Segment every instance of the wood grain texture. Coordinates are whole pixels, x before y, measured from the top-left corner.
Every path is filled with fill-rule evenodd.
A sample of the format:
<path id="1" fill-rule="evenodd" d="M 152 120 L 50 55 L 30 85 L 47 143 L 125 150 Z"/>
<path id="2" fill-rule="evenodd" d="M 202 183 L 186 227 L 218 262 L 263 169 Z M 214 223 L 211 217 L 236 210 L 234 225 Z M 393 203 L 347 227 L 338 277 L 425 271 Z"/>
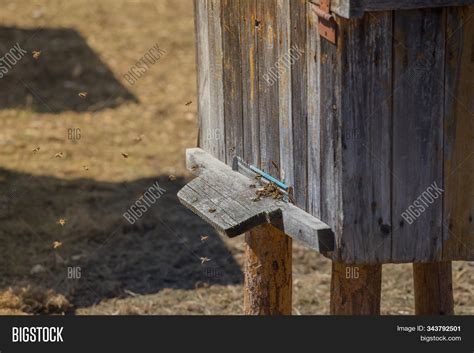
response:
<path id="1" fill-rule="evenodd" d="M 277 3 L 275 0 L 269 1 L 260 0 L 257 4 L 257 18 L 259 22 L 259 27 L 257 33 L 258 57 L 259 73 L 258 77 L 259 99 L 260 144 L 261 168 L 268 173 L 277 178 L 280 176 L 279 123 L 279 84 L 278 79 L 269 81 L 268 76 L 278 61 L 279 50 L 278 33 Z"/>
<path id="2" fill-rule="evenodd" d="M 270 225 L 264 225 L 246 234 L 245 258 L 244 301 L 244 311 L 245 315 L 291 315 L 292 309 L 292 258 L 291 254 L 292 242 L 287 236 L 276 228 Z"/>
<path id="3" fill-rule="evenodd" d="M 221 0 L 207 0 L 201 2 L 206 4 L 207 11 L 208 35 L 208 39 L 209 61 L 208 66 L 203 68 L 203 70 L 208 70 L 209 74 L 206 78 L 210 81 L 205 84 L 209 86 L 210 99 L 203 104 L 209 104 L 208 108 L 209 114 L 208 120 L 209 124 L 202 128 L 201 140 L 206 141 L 206 145 L 211 153 L 218 158 L 224 160 L 226 151 L 225 132 L 224 107 L 223 66 L 222 55 L 223 57 L 222 44 L 221 13 Z M 202 20 L 206 23 L 206 18 Z"/>
<path id="4" fill-rule="evenodd" d="M 308 144 L 307 159 L 308 177 L 307 181 L 308 201 L 308 212 L 321 219 L 321 140 L 320 133 L 321 129 L 320 98 L 320 70 L 321 42 L 318 30 L 318 17 L 311 9 L 312 5 L 308 2 L 307 7 L 307 36 L 306 53 L 307 75 L 307 95 L 308 93 L 307 106 L 308 117 L 307 122 L 307 132 Z"/>
<path id="5" fill-rule="evenodd" d="M 218 158 L 219 156 L 218 152 L 212 148 L 211 140 L 206 137 L 212 126 L 210 103 L 211 98 L 210 83 L 210 72 L 209 68 L 210 64 L 209 32 L 208 13 L 207 1 L 194 0 L 195 18 L 196 46 L 197 89 L 198 99 L 199 133 L 199 147 L 203 148 Z"/>
<path id="6" fill-rule="evenodd" d="M 392 12 L 380 12 L 366 15 L 360 20 L 341 20 L 339 27 L 340 38 L 339 43 L 339 65 L 337 74 L 341 81 L 341 90 L 337 99 L 340 103 L 337 108 L 338 126 L 341 132 L 342 156 L 338 166 L 342 175 L 341 183 L 343 203 L 343 223 L 341 251 L 341 259 L 336 260 L 352 263 L 377 263 L 390 261 L 391 251 L 391 175 L 392 79 Z"/>
<path id="7" fill-rule="evenodd" d="M 343 263 L 333 262 L 332 268 L 331 293 L 330 311 L 332 315 L 380 315 L 380 310 L 382 265 L 367 265 L 363 266 L 357 265 L 351 265 Z"/>
<path id="8" fill-rule="evenodd" d="M 443 86 L 445 47 L 445 9 L 426 9 L 421 10 L 398 11 L 395 13 L 394 36 L 396 41 L 394 55 L 393 148 L 392 224 L 394 225 L 392 258 L 398 262 L 436 261 L 441 259 L 442 251 L 442 197 L 424 205 L 424 211 L 415 203 L 433 183 L 443 188 L 443 136 L 444 90 Z M 402 216 L 413 205 L 420 211 L 420 216 L 412 220 Z"/>
<path id="9" fill-rule="evenodd" d="M 341 105 L 341 95 L 342 91 L 341 72 L 340 49 L 336 46 L 321 37 L 320 42 L 320 48 L 321 48 L 319 60 L 320 64 L 320 80 L 319 85 L 320 89 L 319 108 L 321 119 L 320 141 L 321 181 L 320 191 L 321 207 L 321 217 L 335 232 L 337 245 L 335 254 L 324 254 L 332 259 L 338 259 L 342 258 L 341 249 L 344 245 L 342 237 L 343 231 L 343 209 L 342 186 L 342 144 L 340 127 L 340 123 L 342 119 L 342 112 L 339 108 Z"/>
<path id="10" fill-rule="evenodd" d="M 295 182 L 294 163 L 295 160 L 293 150 L 294 145 L 293 132 L 292 109 L 292 73 L 291 66 L 295 56 L 294 52 L 291 47 L 291 31 L 290 0 L 277 0 L 278 38 L 278 68 L 279 76 L 278 87 L 279 95 L 278 99 L 279 103 L 279 130 L 280 168 L 279 177 L 285 184 L 294 186 Z"/>
<path id="11" fill-rule="evenodd" d="M 243 156 L 243 137 L 242 72 L 241 44 L 240 31 L 241 20 L 240 7 L 240 0 L 221 0 L 222 31 L 223 65 L 224 106 L 225 126 L 226 156 L 227 163 L 231 165 L 234 155 Z"/>
<path id="12" fill-rule="evenodd" d="M 415 315 L 450 315 L 454 314 L 453 286 L 452 279 L 452 266 L 451 262 L 441 262 L 439 263 L 426 263 L 413 265 L 414 288 L 415 302 Z"/>
<path id="13" fill-rule="evenodd" d="M 242 72 L 242 89 L 243 111 L 243 158 L 248 163 L 256 165 L 260 165 L 260 134 L 258 96 L 258 78 L 259 76 L 257 36 L 257 0 L 241 0 L 241 28 Z"/>
<path id="14" fill-rule="evenodd" d="M 307 29 L 306 25 L 307 21 L 307 0 L 292 0 L 290 9 L 291 13 L 291 47 L 296 49 L 303 54 L 294 63 L 291 67 L 292 93 L 292 114 L 293 136 L 294 145 L 293 149 L 295 173 L 294 188 L 294 193 L 296 204 L 303 209 L 307 209 L 307 198 L 308 192 L 307 179 L 307 149 L 308 143 L 307 132 L 308 108 L 307 101 L 308 97 L 307 90 L 307 66 L 306 61 Z"/>
<path id="15" fill-rule="evenodd" d="M 447 23 L 445 107 L 445 143 L 444 168 L 445 190 L 444 198 L 443 251 L 443 260 L 474 260 L 474 113 L 474 6 L 466 7 L 451 8 L 447 10 Z"/>

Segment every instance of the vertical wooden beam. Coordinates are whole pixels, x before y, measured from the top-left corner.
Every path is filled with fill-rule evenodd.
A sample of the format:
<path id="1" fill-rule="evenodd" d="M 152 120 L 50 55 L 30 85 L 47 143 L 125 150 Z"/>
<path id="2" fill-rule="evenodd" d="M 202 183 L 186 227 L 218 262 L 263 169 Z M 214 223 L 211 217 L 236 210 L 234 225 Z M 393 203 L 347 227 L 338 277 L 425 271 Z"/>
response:
<path id="1" fill-rule="evenodd" d="M 418 263 L 413 265 L 415 301 L 415 311 L 416 315 L 454 315 L 453 287 L 452 282 L 452 266 L 451 262 L 438 262 L 436 263 Z"/>
<path id="2" fill-rule="evenodd" d="M 321 47 L 320 37 L 318 31 L 318 17 L 312 10 L 312 4 L 307 1 L 307 33 L 306 56 L 308 88 L 307 91 L 308 96 L 307 109 L 308 113 L 307 126 L 308 149 L 307 154 L 308 164 L 307 162 L 308 184 L 308 212 L 317 218 L 321 218 L 321 140 L 320 135 L 322 118 L 320 112 L 320 69 Z"/>
<path id="3" fill-rule="evenodd" d="M 279 144 L 280 135 L 279 128 L 279 79 L 273 79 L 271 73 L 277 65 L 279 52 L 278 37 L 277 1 L 266 1 L 262 0 L 257 2 L 257 19 L 258 23 L 257 40 L 258 51 L 259 101 L 260 141 L 261 168 L 273 176 L 279 178 L 280 153 Z"/>
<path id="4" fill-rule="evenodd" d="M 221 160 L 225 160 L 225 143 L 223 93 L 223 75 L 221 15 L 220 0 L 207 0 L 203 1 L 195 0 L 196 15 L 198 80 L 199 104 L 200 144 L 201 147 Z"/>
<path id="5" fill-rule="evenodd" d="M 211 97 L 209 81 L 210 69 L 209 71 L 210 61 L 209 34 L 208 11 L 207 3 L 199 0 L 194 0 L 195 25 L 196 41 L 196 58 L 197 80 L 198 107 L 199 123 L 199 146 L 215 156 L 217 156 L 217 152 L 210 146 L 209 141 L 206 137 L 209 131 L 211 123 L 210 101 Z"/>
<path id="6" fill-rule="evenodd" d="M 242 68 L 241 27 L 240 0 L 221 0 L 222 37 L 223 59 L 224 114 L 225 118 L 226 162 L 231 166 L 234 155 L 243 157 L 243 118 L 242 89 Z"/>
<path id="7" fill-rule="evenodd" d="M 293 152 L 293 147 L 294 143 L 293 136 L 292 107 L 292 90 L 291 67 L 295 62 L 297 53 L 294 53 L 291 47 L 291 23 L 290 0 L 277 0 L 278 41 L 279 78 L 278 82 L 279 88 L 279 133 L 280 167 L 279 176 L 282 181 L 288 185 L 294 186 L 295 182 L 294 165 L 295 160 Z"/>
<path id="8" fill-rule="evenodd" d="M 249 163 L 256 165 L 260 165 L 260 128 L 259 124 L 258 85 L 259 70 L 258 59 L 257 34 L 257 28 L 258 24 L 257 17 L 257 0 L 241 0 L 241 35 L 242 61 L 242 86 L 243 108 L 243 157 Z"/>
<path id="9" fill-rule="evenodd" d="M 308 96 L 307 59 L 306 55 L 307 47 L 307 0 L 292 0 L 290 4 L 291 24 L 291 47 L 302 53 L 301 57 L 292 64 L 291 80 L 292 82 L 292 107 L 293 153 L 295 161 L 294 166 L 294 192 L 295 202 L 297 206 L 303 209 L 307 210 L 308 194 L 307 171 L 308 149 L 308 133 L 307 129 L 308 119 L 308 107 L 307 102 Z"/>
<path id="10" fill-rule="evenodd" d="M 244 311 L 245 315 L 291 315 L 292 307 L 292 257 L 291 253 L 292 245 L 292 239 L 271 225 L 264 225 L 254 229 L 246 234 L 246 248 L 245 253 L 246 257 L 245 268 L 244 293 Z"/>
<path id="11" fill-rule="evenodd" d="M 330 311 L 332 315 L 380 315 L 380 310 L 382 265 L 353 265 L 342 263 L 333 262 L 332 271 Z"/>

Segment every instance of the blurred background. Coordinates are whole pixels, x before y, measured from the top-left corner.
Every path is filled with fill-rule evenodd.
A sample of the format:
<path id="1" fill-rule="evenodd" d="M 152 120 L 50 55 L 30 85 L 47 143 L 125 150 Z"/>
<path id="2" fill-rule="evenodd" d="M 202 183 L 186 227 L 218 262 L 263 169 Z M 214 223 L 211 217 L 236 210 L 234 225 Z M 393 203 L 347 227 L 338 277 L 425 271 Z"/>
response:
<path id="1" fill-rule="evenodd" d="M 193 6 L 192 0 L 0 0 L 0 56 L 18 43 L 27 52 L 0 81 L 0 314 L 105 314 L 241 314 L 242 292 L 243 239 L 224 239 L 178 203 L 176 192 L 191 178 L 184 166 L 184 150 L 197 144 L 197 116 Z M 316 253 L 294 244 L 294 314 L 328 314 L 329 305 L 330 262 Z M 414 309 L 411 265 L 384 265 L 382 307 L 383 314 L 412 314 Z M 474 292 L 473 263 L 454 263 L 455 310 L 459 314 L 474 314 Z M 133 226 L 121 216 L 156 182 L 167 192 Z M 162 54 L 137 71 L 137 63 L 157 46 Z M 137 76 L 130 80 L 130 72 Z"/>

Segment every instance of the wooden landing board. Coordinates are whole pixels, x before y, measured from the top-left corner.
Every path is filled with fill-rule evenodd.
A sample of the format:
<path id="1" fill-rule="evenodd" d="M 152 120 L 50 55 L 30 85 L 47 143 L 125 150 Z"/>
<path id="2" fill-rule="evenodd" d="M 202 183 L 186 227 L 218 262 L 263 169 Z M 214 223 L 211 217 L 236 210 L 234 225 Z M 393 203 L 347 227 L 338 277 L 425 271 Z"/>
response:
<path id="1" fill-rule="evenodd" d="M 178 194 L 178 198 L 183 204 L 210 224 L 220 233 L 232 237 L 242 234 L 260 225 L 269 223 L 278 228 L 289 236 L 304 243 L 308 247 L 326 253 L 334 251 L 334 235 L 329 226 L 293 205 L 273 198 L 263 198 L 255 203 L 255 189 L 251 187 L 255 181 L 233 170 L 228 166 L 200 148 L 187 149 L 187 168 L 198 176 L 198 177 L 185 186 Z"/>

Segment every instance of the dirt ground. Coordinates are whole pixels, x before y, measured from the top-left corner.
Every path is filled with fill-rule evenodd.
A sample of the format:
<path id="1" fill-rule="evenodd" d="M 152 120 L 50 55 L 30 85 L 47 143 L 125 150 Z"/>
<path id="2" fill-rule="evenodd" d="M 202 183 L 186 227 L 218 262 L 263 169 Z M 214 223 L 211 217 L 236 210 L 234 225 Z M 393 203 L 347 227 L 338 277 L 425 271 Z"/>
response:
<path id="1" fill-rule="evenodd" d="M 184 167 L 184 149 L 195 146 L 197 138 L 193 8 L 191 0 L 72 0 L 0 0 L 0 52 L 5 53 L 17 42 L 29 52 L 0 82 L 0 314 L 241 314 L 243 246 L 242 238 L 230 240 L 219 237 L 205 224 L 179 204 L 175 194 L 190 177 Z M 294 314 L 328 314 L 330 262 L 321 256 L 294 244 Z M 413 289 L 410 265 L 390 265 L 384 267 L 382 309 L 383 314 L 413 314 Z M 455 263 L 454 270 L 456 313 L 474 315 L 474 268 L 472 263 Z M 135 225 L 129 225 L 121 215 L 156 181 L 166 192 Z M 155 44 L 167 52 L 133 86 L 122 76 Z M 211 261 L 201 264 L 202 257 L 207 257 Z"/>

